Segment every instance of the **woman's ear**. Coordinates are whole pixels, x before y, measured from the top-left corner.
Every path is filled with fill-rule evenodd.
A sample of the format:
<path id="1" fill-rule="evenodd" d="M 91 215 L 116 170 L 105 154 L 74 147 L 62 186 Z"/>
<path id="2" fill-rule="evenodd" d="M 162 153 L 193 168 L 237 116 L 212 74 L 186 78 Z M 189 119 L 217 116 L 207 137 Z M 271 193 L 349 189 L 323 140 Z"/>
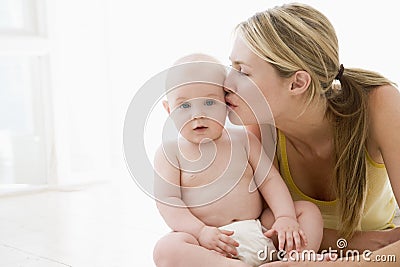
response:
<path id="1" fill-rule="evenodd" d="M 170 108 L 167 100 L 163 100 L 162 103 L 164 108 L 168 113 L 169 115 L 170 113 Z"/>
<path id="2" fill-rule="evenodd" d="M 305 92 L 308 88 L 311 82 L 311 76 L 305 71 L 298 71 L 291 77 L 293 77 L 290 93 L 293 95 L 299 95 Z"/>

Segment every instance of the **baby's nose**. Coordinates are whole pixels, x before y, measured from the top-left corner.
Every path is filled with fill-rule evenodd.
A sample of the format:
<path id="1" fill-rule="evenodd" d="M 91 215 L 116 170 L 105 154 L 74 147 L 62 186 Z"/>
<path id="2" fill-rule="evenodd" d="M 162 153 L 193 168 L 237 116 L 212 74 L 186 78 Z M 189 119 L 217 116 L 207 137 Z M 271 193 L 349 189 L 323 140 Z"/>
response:
<path id="1" fill-rule="evenodd" d="M 202 105 L 193 105 L 192 110 L 192 112 L 191 116 L 193 120 L 194 119 L 205 118 L 206 116 L 205 110 L 204 109 Z"/>
<path id="2" fill-rule="evenodd" d="M 198 119 L 205 118 L 206 116 L 205 112 L 202 110 L 196 110 L 196 111 L 192 113 L 192 119 Z"/>

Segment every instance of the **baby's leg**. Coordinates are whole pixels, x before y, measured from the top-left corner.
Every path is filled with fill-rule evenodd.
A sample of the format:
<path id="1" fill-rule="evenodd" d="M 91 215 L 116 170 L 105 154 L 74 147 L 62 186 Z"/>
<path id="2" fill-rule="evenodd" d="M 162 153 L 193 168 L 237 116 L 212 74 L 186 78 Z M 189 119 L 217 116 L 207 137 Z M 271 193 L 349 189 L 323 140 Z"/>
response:
<path id="1" fill-rule="evenodd" d="M 189 266 L 193 267 L 200 266 L 225 266 L 250 267 L 250 266 L 239 260 L 224 257 L 215 252 L 200 246 L 196 239 L 189 234 L 181 232 L 173 232 L 165 236 L 158 241 L 154 249 L 153 256 L 154 261 L 157 267 L 177 267 L 182 266 L 186 267 Z"/>
<path id="2" fill-rule="evenodd" d="M 306 201 L 295 201 L 294 204 L 297 218 L 301 228 L 305 234 L 307 239 L 308 243 L 303 249 L 312 250 L 318 252 L 322 240 L 323 232 L 323 222 L 321 214 L 319 208 L 314 204 L 310 202 Z M 261 216 L 261 221 L 262 225 L 268 229 L 271 228 L 275 220 L 274 216 L 272 212 L 268 207 L 263 212 Z M 278 247 L 278 243 L 276 235 L 272 239 L 276 247 Z"/>

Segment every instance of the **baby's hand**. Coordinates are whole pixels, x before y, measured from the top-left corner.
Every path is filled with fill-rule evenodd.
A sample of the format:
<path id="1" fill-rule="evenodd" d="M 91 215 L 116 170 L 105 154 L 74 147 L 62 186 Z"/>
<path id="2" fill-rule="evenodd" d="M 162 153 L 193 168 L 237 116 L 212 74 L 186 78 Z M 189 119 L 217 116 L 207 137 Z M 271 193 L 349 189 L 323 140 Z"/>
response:
<path id="1" fill-rule="evenodd" d="M 237 255 L 236 247 L 240 246 L 237 241 L 230 237 L 233 233 L 233 231 L 221 230 L 215 227 L 205 226 L 201 230 L 198 239 L 200 245 L 210 250 L 214 250 L 222 255 L 229 257 Z"/>
<path id="2" fill-rule="evenodd" d="M 283 216 L 284 217 L 278 217 L 275 221 L 270 230 L 266 231 L 264 236 L 271 238 L 274 234 L 278 234 L 279 250 L 283 250 L 284 249 L 288 252 L 294 249 L 301 251 L 302 247 L 302 240 L 305 247 L 307 244 L 307 239 L 304 232 L 300 228 L 298 221 L 295 218 Z"/>

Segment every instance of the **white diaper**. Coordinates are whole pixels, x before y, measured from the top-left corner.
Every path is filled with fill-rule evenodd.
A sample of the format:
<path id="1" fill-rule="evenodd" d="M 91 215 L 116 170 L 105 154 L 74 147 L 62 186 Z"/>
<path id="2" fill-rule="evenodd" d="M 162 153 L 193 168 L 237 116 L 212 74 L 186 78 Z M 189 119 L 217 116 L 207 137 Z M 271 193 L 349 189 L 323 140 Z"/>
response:
<path id="1" fill-rule="evenodd" d="M 263 233 L 261 224 L 259 220 L 245 220 L 243 221 L 237 221 L 232 223 L 225 226 L 219 227 L 219 229 L 234 231 L 234 233 L 231 237 L 239 243 L 239 247 L 237 249 L 238 254 L 237 258 L 246 263 L 252 266 L 258 266 L 271 260 L 269 256 L 271 251 L 276 249 L 271 239 L 265 237 Z M 264 253 L 260 253 L 261 250 Z"/>

